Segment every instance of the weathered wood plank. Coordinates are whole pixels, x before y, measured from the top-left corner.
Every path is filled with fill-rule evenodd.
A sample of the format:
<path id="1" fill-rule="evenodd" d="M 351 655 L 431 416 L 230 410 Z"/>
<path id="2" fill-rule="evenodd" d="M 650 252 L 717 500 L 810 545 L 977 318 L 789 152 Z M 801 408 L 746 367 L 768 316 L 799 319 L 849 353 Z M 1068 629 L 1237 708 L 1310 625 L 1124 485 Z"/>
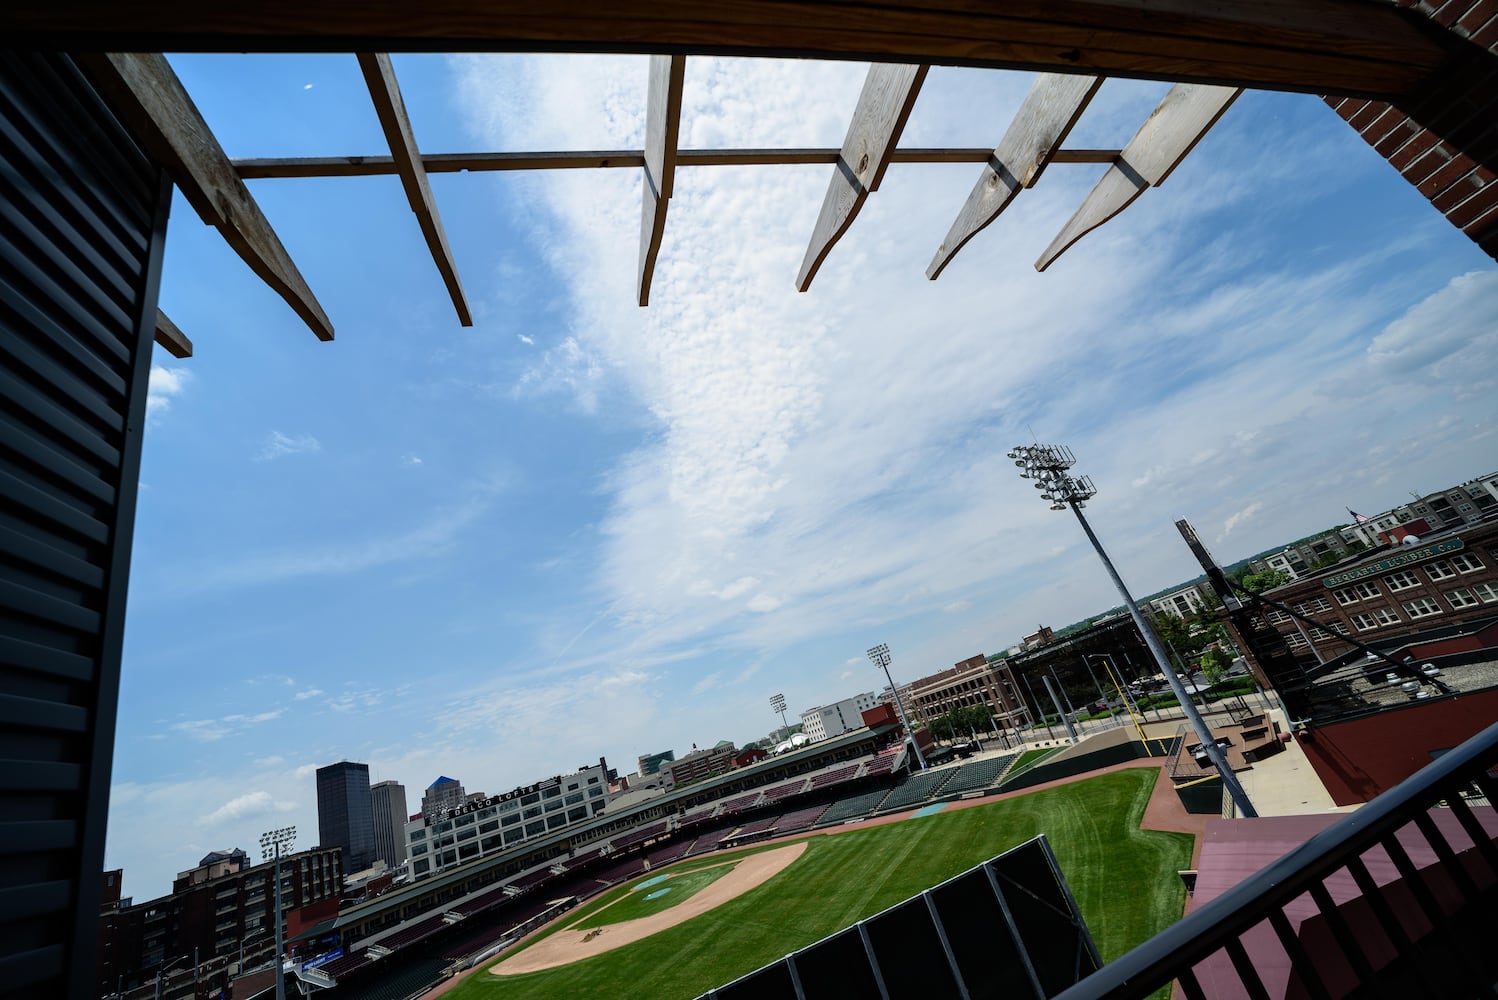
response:
<path id="1" fill-rule="evenodd" d="M 506 152 L 422 154 L 421 161 L 428 173 L 607 168 L 641 168 L 645 164 L 643 149 L 626 150 Z M 372 176 L 389 175 L 397 173 L 392 156 L 340 156 L 238 159 L 230 161 L 243 179 Z M 834 164 L 838 159 L 841 149 L 830 147 L 680 149 L 677 155 L 676 167 L 815 164 Z M 891 152 L 890 163 L 985 163 L 993 156 L 989 147 L 901 147 Z M 1054 151 L 1052 163 L 1113 162 L 1120 152 L 1116 149 L 1074 149 Z"/>
<path id="2" fill-rule="evenodd" d="M 471 327 L 473 323 L 461 282 L 418 148 L 389 55 L 382 53 L 359 53 L 357 58 L 387 142 L 391 148 L 393 162 L 430 252 L 446 286 L 462 326 Z"/>
<path id="3" fill-rule="evenodd" d="M 874 64 L 869 70 L 797 279 L 797 290 L 805 292 L 828 253 L 853 221 L 871 191 L 877 190 L 929 68 L 923 65 Z"/>
<path id="4" fill-rule="evenodd" d="M 729 0 L 657 0 L 645 5 L 589 0 L 552 5 L 523 0 L 454 0 L 423 4 L 400 0 L 243 0 L 234 4 L 180 4 L 171 0 L 51 0 L 0 5 L 0 34 L 11 47 L 153 51 L 591 51 L 816 57 L 1002 68 L 1241 85 L 1315 93 L 1390 98 L 1409 93 L 1446 62 L 1446 54 L 1418 15 L 1378 0 L 1010 0 L 1002 4 L 972 0 Z"/>
<path id="5" fill-rule="evenodd" d="M 110 53 L 78 56 L 121 118 L 168 173 L 205 223 L 215 226 L 238 255 L 292 307 L 322 341 L 333 340 L 334 328 L 277 236 L 165 58 L 153 53 Z"/>
<path id="6" fill-rule="evenodd" d="M 928 267 L 926 276 L 934 281 L 960 249 L 980 231 L 989 225 L 1012 201 L 1021 189 L 1033 186 L 1100 87 L 1104 78 L 1044 73 L 1037 78 L 994 151 L 989 165 L 985 168 Z"/>
<path id="7" fill-rule="evenodd" d="M 166 350 L 174 357 L 180 359 L 190 358 L 193 354 L 193 344 L 162 310 L 158 309 L 153 341 Z"/>
<path id="8" fill-rule="evenodd" d="M 1168 93 L 1120 154 L 1119 162 L 1111 166 L 1037 261 L 1036 270 L 1043 271 L 1080 238 L 1122 212 L 1149 186 L 1161 184 L 1237 98 L 1242 89 L 1178 83 Z"/>
<path id="9" fill-rule="evenodd" d="M 652 56 L 650 60 L 644 158 L 641 233 L 637 282 L 637 300 L 641 307 L 648 305 L 651 283 L 664 231 L 669 201 L 673 191 L 684 77 L 685 56 Z"/>

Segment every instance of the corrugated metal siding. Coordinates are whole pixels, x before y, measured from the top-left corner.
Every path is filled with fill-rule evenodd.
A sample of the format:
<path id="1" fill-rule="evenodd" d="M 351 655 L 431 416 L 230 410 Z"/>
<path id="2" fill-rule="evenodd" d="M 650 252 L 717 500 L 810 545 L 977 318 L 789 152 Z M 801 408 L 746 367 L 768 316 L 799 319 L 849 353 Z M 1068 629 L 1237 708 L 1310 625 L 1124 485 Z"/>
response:
<path id="1" fill-rule="evenodd" d="M 169 193 L 159 172 L 119 125 L 80 71 L 66 56 L 0 53 L 0 995 L 98 996 L 94 964 L 108 791 L 115 729 L 126 584 L 159 271 Z"/>

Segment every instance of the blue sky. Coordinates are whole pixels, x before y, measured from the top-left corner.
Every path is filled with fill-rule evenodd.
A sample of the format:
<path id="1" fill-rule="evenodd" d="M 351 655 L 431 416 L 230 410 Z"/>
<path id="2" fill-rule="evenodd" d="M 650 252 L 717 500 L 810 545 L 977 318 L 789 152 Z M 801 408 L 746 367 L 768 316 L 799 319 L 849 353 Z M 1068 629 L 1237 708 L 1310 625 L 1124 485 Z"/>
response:
<path id="1" fill-rule="evenodd" d="M 1498 270 L 1318 101 L 1300 95 L 1246 94 L 1171 178 L 1038 276 L 1031 265 L 1102 170 L 1056 165 L 931 283 L 923 271 L 978 174 L 976 165 L 895 165 L 804 296 L 792 286 L 829 177 L 827 166 L 681 170 L 648 310 L 633 305 L 641 182 L 638 170 L 434 175 L 432 185 L 476 321 L 461 329 L 396 178 L 251 181 L 251 188 L 338 329 L 336 342 L 320 343 L 179 198 L 173 210 L 161 304 L 196 344 L 194 359 L 156 358 L 136 532 L 107 864 L 126 868 L 126 893 L 153 897 L 209 849 L 255 846 L 260 830 L 297 823 L 302 847 L 316 843 L 315 766 L 348 757 L 406 784 L 412 801 L 440 773 L 493 793 L 597 759 L 630 771 L 638 754 L 762 736 L 777 722 L 767 699 L 783 691 L 793 712 L 881 685 L 863 650 L 885 641 L 904 680 L 1113 606 L 1117 600 L 1074 522 L 1039 503 L 1002 453 L 1034 437 L 1070 444 L 1101 492 L 1089 513 L 1127 581 L 1141 594 L 1195 575 L 1172 521 L 1188 516 L 1223 562 L 1273 545 L 1493 469 L 1498 391 Z M 429 57 L 394 60 L 423 152 L 639 147 L 647 63 L 638 57 Z M 173 63 L 231 157 L 387 153 L 354 57 L 173 57 Z M 681 146 L 840 145 L 865 65 L 693 59 L 687 65 Z M 933 69 L 905 131 L 905 145 L 993 146 L 1031 82 L 1025 74 Z M 1070 146 L 1122 146 L 1167 87 L 1110 80 L 1073 134 Z"/>

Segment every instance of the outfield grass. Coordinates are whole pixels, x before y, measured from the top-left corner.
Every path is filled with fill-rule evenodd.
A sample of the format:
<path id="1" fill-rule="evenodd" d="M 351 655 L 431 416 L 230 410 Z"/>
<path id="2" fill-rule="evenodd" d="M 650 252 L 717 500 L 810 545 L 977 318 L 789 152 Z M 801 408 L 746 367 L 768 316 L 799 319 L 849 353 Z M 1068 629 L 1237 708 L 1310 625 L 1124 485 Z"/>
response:
<path id="1" fill-rule="evenodd" d="M 1105 960 L 1110 960 L 1181 917 L 1184 894 L 1177 872 L 1190 864 L 1191 836 L 1137 829 L 1158 773 L 1151 768 L 1126 770 L 1004 801 L 881 826 L 809 838 L 807 852 L 779 876 L 705 915 L 631 945 L 560 968 L 518 976 L 471 975 L 447 996 L 454 1000 L 607 997 L 691 998 L 811 943 L 1042 833 L 1046 834 Z M 603 906 L 615 893 L 579 911 L 583 916 Z M 577 912 L 562 923 L 576 922 Z"/>

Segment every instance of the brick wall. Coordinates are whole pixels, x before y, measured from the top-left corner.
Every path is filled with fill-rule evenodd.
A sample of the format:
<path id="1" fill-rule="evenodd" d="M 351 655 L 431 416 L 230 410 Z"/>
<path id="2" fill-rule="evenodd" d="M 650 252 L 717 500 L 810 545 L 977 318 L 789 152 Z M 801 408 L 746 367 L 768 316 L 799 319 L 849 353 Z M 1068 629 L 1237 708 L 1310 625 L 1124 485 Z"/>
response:
<path id="1" fill-rule="evenodd" d="M 1444 32 L 1453 52 L 1451 65 L 1417 93 L 1395 105 L 1378 101 L 1331 97 L 1325 101 L 1427 198 L 1451 223 L 1498 260 L 1498 127 L 1498 0 L 1395 0 L 1401 6 L 1426 17 Z"/>

